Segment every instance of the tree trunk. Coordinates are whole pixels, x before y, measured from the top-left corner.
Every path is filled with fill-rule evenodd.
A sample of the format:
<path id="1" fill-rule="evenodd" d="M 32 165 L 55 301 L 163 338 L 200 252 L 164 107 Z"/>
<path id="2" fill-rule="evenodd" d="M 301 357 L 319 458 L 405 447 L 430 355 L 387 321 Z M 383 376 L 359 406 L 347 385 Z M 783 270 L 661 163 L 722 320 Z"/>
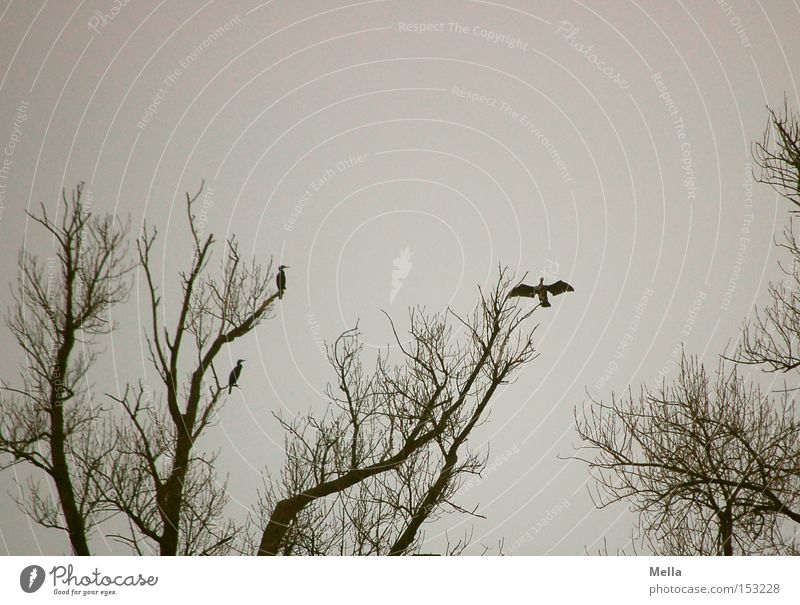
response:
<path id="1" fill-rule="evenodd" d="M 63 413 L 60 402 L 51 411 L 51 436 L 52 468 L 51 475 L 55 483 L 66 525 L 68 534 L 74 553 L 80 556 L 90 556 L 90 552 L 87 541 L 84 521 L 77 506 L 64 445 L 65 439 L 63 428 Z"/>
<path id="2" fill-rule="evenodd" d="M 75 497 L 65 445 L 66 439 L 63 410 L 64 392 L 63 382 L 66 378 L 69 357 L 74 344 L 74 329 L 68 324 L 64 330 L 64 341 L 57 352 L 55 372 L 51 379 L 49 408 L 51 424 L 50 429 L 50 444 L 52 460 L 51 475 L 55 483 L 70 542 L 75 555 L 87 556 L 91 554 L 88 545 L 84 520 L 79 510 Z"/>
<path id="3" fill-rule="evenodd" d="M 429 441 L 433 435 L 429 433 L 407 443 L 405 447 L 392 457 L 360 469 L 354 469 L 339 478 L 319 484 L 303 492 L 280 501 L 276 505 L 264 530 L 257 554 L 261 556 L 274 556 L 278 554 L 284 537 L 291 524 L 299 513 L 310 503 L 316 499 L 325 497 L 332 494 L 341 492 L 372 476 L 394 470 L 407 460 L 417 447 Z"/>
<path id="4" fill-rule="evenodd" d="M 729 507 L 719 512 L 719 535 L 720 543 L 719 554 L 726 556 L 733 556 L 733 522 L 731 509 Z"/>
<path id="5" fill-rule="evenodd" d="M 163 530 L 160 542 L 160 555 L 165 556 L 176 556 L 178 552 L 180 532 L 180 523 L 183 505 L 183 488 L 186 475 L 188 471 L 189 457 L 191 450 L 191 438 L 186 431 L 180 431 L 176 448 L 176 457 L 170 477 L 165 484 L 160 504 L 162 511 Z"/>

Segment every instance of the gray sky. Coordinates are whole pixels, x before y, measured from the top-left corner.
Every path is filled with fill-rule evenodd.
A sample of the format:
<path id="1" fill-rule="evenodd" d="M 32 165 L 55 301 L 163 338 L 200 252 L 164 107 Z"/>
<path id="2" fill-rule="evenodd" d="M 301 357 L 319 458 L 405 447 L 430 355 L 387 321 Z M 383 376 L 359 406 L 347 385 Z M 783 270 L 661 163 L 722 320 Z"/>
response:
<path id="1" fill-rule="evenodd" d="M 24 210 L 42 203 L 53 209 L 61 189 L 86 180 L 95 210 L 130 215 L 135 232 L 145 218 L 161 228 L 160 267 L 171 281 L 189 252 L 182 195 L 207 180 L 206 228 L 222 239 L 235 232 L 247 254 L 290 264 L 288 291 L 276 317 L 228 352 L 249 360 L 241 384 L 203 444 L 220 451 L 220 472 L 229 474 L 232 514 L 239 516 L 254 503 L 261 469 L 280 470 L 282 434 L 271 414 L 323 409 L 322 389 L 329 378 L 319 344 L 359 322 L 366 342 L 378 347 L 391 339 L 381 308 L 402 320 L 409 304 L 466 311 L 476 303 L 477 286 L 495 280 L 498 262 L 532 278 L 552 274 L 573 284 L 577 290 L 538 315 L 538 358 L 494 401 L 491 418 L 473 437 L 473 447 L 491 446 L 487 476 L 462 495 L 465 508 L 478 504 L 485 520 L 452 516 L 426 529 L 432 548 L 473 525 L 475 542 L 493 546 L 503 537 L 508 554 L 575 554 L 625 546 L 634 521 L 623 506 L 597 511 L 589 498 L 585 465 L 564 459 L 575 452 L 573 406 L 667 375 L 682 344 L 712 364 L 754 306 L 764 302 L 767 281 L 779 277 L 773 238 L 785 225 L 787 206 L 766 186 L 752 183 L 750 148 L 766 127 L 766 105 L 797 104 L 800 14 L 796 0 L 702 2 L 337 1 L 128 2 L 61 2 L 4 2 L 0 8 L 0 254 L 0 282 L 13 281 L 20 247 L 48 256 L 50 242 L 25 219 Z M 132 381 L 156 377 L 141 352 L 140 337 L 146 316 L 137 293 L 115 313 L 122 326 L 107 343 L 108 353 L 92 376 L 98 396 Z M 0 553 L 69 552 L 64 536 L 31 526 L 6 494 L 15 490 L 13 470 L 0 474 Z M 0 332 L 2 377 L 13 380 L 21 359 L 7 328 Z M 409 270 L 393 287 L 395 262 Z M 110 548 L 98 537 L 98 554 Z"/>

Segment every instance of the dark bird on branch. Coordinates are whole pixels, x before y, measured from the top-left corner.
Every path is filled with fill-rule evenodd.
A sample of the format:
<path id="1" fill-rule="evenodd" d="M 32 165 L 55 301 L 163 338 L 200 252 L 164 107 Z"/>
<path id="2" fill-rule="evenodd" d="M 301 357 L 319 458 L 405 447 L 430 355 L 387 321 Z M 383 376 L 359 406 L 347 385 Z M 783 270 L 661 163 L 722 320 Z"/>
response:
<path id="1" fill-rule="evenodd" d="M 242 359 L 238 359 L 236 365 L 232 370 L 229 375 L 229 385 L 228 383 L 229 390 L 229 394 L 231 394 L 233 387 L 236 386 L 238 387 L 238 380 L 242 370 L 242 364 L 246 361 Z"/>
<path id="2" fill-rule="evenodd" d="M 284 292 L 286 288 L 286 276 L 284 270 L 290 267 L 284 265 L 280 265 L 278 269 L 278 273 L 276 276 L 276 284 L 277 286 L 279 299 L 282 299 Z"/>
<path id="3" fill-rule="evenodd" d="M 520 284 L 513 288 L 509 294 L 509 297 L 538 297 L 542 307 L 550 307 L 551 305 L 548 299 L 548 294 L 555 296 L 567 292 L 573 292 L 574 288 L 567 283 L 561 280 L 545 285 L 543 276 L 537 286 L 531 286 L 524 284 Z"/>

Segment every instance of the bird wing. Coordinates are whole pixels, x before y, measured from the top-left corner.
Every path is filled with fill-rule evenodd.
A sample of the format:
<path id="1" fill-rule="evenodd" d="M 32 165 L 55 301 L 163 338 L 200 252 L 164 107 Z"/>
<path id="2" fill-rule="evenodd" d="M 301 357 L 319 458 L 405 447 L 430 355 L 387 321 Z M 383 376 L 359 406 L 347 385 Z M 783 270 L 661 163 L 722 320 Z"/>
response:
<path id="1" fill-rule="evenodd" d="M 565 292 L 573 292 L 574 288 L 569 284 L 561 280 L 548 285 L 545 285 L 545 289 L 552 295 L 557 295 L 561 294 Z"/>
<path id="2" fill-rule="evenodd" d="M 524 284 L 519 284 L 511 290 L 508 297 L 534 297 L 538 295 L 538 287 Z"/>

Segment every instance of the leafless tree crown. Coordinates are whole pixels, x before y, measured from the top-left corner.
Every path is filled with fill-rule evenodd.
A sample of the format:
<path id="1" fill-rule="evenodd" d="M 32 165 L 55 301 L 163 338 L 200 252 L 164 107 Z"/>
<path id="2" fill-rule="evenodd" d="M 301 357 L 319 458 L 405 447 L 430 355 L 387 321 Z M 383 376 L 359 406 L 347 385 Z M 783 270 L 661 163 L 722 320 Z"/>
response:
<path id="1" fill-rule="evenodd" d="M 41 481 L 32 478 L 19 505 L 36 521 L 46 527 L 58 528 L 67 532 L 73 551 L 77 554 L 89 554 L 88 535 L 92 527 L 105 518 L 99 503 L 103 495 L 95 480 L 103 461 L 114 445 L 107 432 L 97 430 L 102 424 L 102 406 L 91 397 L 88 374 L 98 357 L 98 338 L 112 330 L 111 309 L 126 299 L 129 293 L 131 264 L 127 260 L 125 241 L 127 226 L 109 214 L 101 218 L 91 216 L 84 206 L 84 185 L 80 184 L 68 197 L 64 190 L 55 217 L 51 217 L 44 205 L 29 219 L 52 236 L 54 255 L 45 260 L 28 251 L 19 255 L 19 275 L 7 324 L 25 356 L 25 363 L 16 387 L 2 382 L 0 417 L 0 452 L 10 454 L 12 465 L 23 461 L 49 476 L 56 488 L 58 500 L 53 502 Z"/>
<path id="2" fill-rule="evenodd" d="M 329 412 L 319 419 L 309 415 L 288 419 L 278 418 L 285 430 L 287 460 L 282 472 L 265 490 L 256 527 L 262 527 L 258 554 L 405 554 L 417 551 L 421 543 L 421 526 L 448 511 L 467 512 L 453 500 L 463 477 L 482 472 L 486 458 L 469 448 L 468 437 L 485 420 L 491 400 L 516 371 L 536 356 L 530 319 L 535 307 L 506 298 L 511 284 L 505 270 L 489 293 L 481 293 L 478 305 L 467 318 L 450 311 L 432 315 L 416 309 L 410 313 L 407 339 L 400 335 L 392 322 L 400 360 L 393 363 L 386 354 L 379 355 L 372 370 L 366 371 L 358 329 L 344 333 L 327 351 L 336 381 L 328 388 Z M 451 545 L 456 552 L 464 546 L 464 539 Z"/>
<path id="3" fill-rule="evenodd" d="M 244 528 L 229 517 L 226 482 L 216 477 L 216 454 L 205 449 L 202 442 L 230 391 L 225 364 L 221 380 L 215 364 L 226 349 L 270 318 L 277 298 L 271 267 L 245 260 L 235 237 L 227 240 L 219 267 L 212 264 L 213 235 L 203 235 L 195 207 L 203 189 L 185 199 L 191 243 L 188 265 L 178 273 L 179 297 L 167 313 L 158 284 L 170 279 L 157 274 L 157 230 L 145 225 L 136 242 L 135 262 L 129 262 L 125 242 L 127 227 L 111 217 L 95 219 L 82 206 L 82 185 L 64 203 L 62 220 L 53 221 L 44 209 L 33 220 L 53 236 L 57 255 L 45 263 L 29 253 L 20 256 L 20 276 L 8 324 L 28 359 L 18 386 L 2 385 L 3 405 L 0 414 L 0 453 L 10 454 L 11 464 L 24 462 L 49 477 L 59 496 L 53 503 L 36 480 L 28 487 L 23 507 L 38 523 L 67 531 L 75 554 L 90 554 L 90 529 L 104 522 L 104 533 L 139 554 L 189 555 L 237 552 L 265 554 L 416 554 L 423 543 L 423 526 L 448 513 L 479 514 L 458 504 L 457 492 L 467 476 L 480 476 L 487 457 L 469 442 L 476 429 L 487 419 L 491 401 L 535 355 L 532 316 L 538 306 L 507 296 L 513 285 L 508 271 L 502 269 L 489 291 L 480 291 L 472 313 L 410 311 L 405 335 L 387 315 L 396 348 L 367 361 L 358 328 L 344 332 L 326 349 L 334 379 L 326 390 L 327 413 L 276 417 L 286 434 L 284 467 L 273 479 L 268 476 L 260 503 Z M 144 284 L 148 310 L 144 336 L 149 363 L 155 371 L 155 384 L 135 378 L 120 392 L 105 394 L 112 406 L 98 406 L 87 376 L 98 356 L 98 338 L 111 330 L 110 309 L 127 298 L 134 268 Z M 472 538 L 468 532 L 446 544 L 448 554 L 463 552 Z"/>
<path id="4" fill-rule="evenodd" d="M 638 396 L 612 397 L 611 403 L 593 402 L 576 418 L 579 434 L 586 446 L 579 458 L 588 463 L 596 483 L 595 501 L 601 507 L 624 500 L 640 515 L 640 528 L 648 546 L 658 554 L 739 554 L 787 552 L 796 549 L 784 539 L 784 523 L 800 523 L 800 466 L 800 426 L 794 421 L 796 408 L 788 397 L 770 398 L 741 379 L 736 367 L 729 368 L 721 362 L 715 378 L 709 377 L 701 363 L 683 357 L 676 381 L 652 389 L 644 387 Z"/>
<path id="5" fill-rule="evenodd" d="M 214 363 L 226 346 L 248 334 L 269 317 L 278 293 L 273 290 L 270 268 L 242 259 L 236 238 L 228 238 L 218 276 L 209 268 L 214 235 L 201 236 L 194 207 L 203 187 L 194 196 L 186 195 L 186 207 L 192 240 L 190 267 L 179 274 L 181 293 L 176 321 L 170 328 L 165 325 L 163 305 L 154 270 L 155 229 L 145 227 L 137 243 L 139 265 L 148 289 L 150 324 L 146 339 L 150 360 L 160 380 L 157 389 L 140 383 L 128 386 L 123 394 L 111 397 L 124 409 L 124 420 L 115 427 L 116 444 L 104 477 L 108 508 L 125 516 L 129 530 L 115 537 L 138 552 L 156 551 L 163 555 L 224 554 L 231 548 L 237 527 L 223 515 L 228 498 L 225 484 L 215 479 L 215 457 L 197 445 L 225 398 L 229 384 L 221 382 Z"/>
<path id="6" fill-rule="evenodd" d="M 757 176 L 759 181 L 770 185 L 780 194 L 796 206 L 800 207 L 800 122 L 796 114 L 791 111 L 787 100 L 782 111 L 769 108 L 769 121 L 761 141 L 754 143 L 753 155 L 761 171 Z"/>

